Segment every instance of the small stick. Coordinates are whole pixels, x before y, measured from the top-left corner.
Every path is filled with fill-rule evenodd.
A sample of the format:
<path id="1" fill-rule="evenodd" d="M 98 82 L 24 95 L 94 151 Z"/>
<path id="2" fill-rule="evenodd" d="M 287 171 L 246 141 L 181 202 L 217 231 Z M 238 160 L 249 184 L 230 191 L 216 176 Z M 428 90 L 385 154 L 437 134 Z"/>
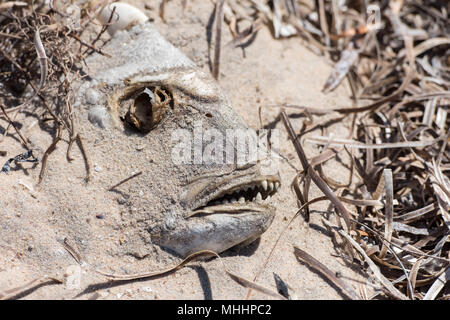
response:
<path id="1" fill-rule="evenodd" d="M 76 141 L 78 146 L 79 147 L 84 159 L 87 173 L 85 180 L 88 182 L 90 181 L 91 173 L 91 169 L 90 162 L 87 155 L 86 151 L 83 144 L 81 135 L 78 133 L 76 137 Z"/>
<path id="2" fill-rule="evenodd" d="M 66 153 L 66 158 L 68 162 L 71 162 L 75 159 L 70 156 L 70 155 L 73 144 L 74 140 L 75 142 L 76 137 L 70 136 L 69 139 L 68 145 Z"/>
<path id="3" fill-rule="evenodd" d="M 294 253 L 298 260 L 304 263 L 310 267 L 318 272 L 332 283 L 347 297 L 353 300 L 359 300 L 361 299 L 351 286 L 350 286 L 341 279 L 337 277 L 335 273 L 334 273 L 327 267 L 319 261 L 305 251 L 295 246 L 294 247 Z"/>
<path id="4" fill-rule="evenodd" d="M 94 46 L 85 42 L 76 35 L 77 34 L 70 33 L 69 36 L 70 36 L 76 40 L 82 45 L 87 47 L 87 48 L 92 50 L 100 54 L 109 58 L 111 58 L 111 55 L 108 54 L 103 52 L 101 49 L 97 48 Z"/>
<path id="5" fill-rule="evenodd" d="M 3 105 L 0 104 L 0 109 L 1 107 L 2 111 L 9 122 L 14 128 L 18 134 L 22 141 L 22 142 L 27 150 L 29 150 L 29 147 L 25 139 L 20 132 L 21 131 L 17 128 L 9 117 L 6 111 L 3 106 Z"/>
<path id="6" fill-rule="evenodd" d="M 3 134 L 3 138 L 4 137 L 9 133 L 9 130 L 12 125 L 13 121 L 9 122 L 7 127 Z M 15 122 L 15 120 L 16 118 L 19 110 L 15 110 L 17 111 L 15 112 L 13 118 Z"/>
<path id="7" fill-rule="evenodd" d="M 220 59 L 220 55 L 221 33 L 221 29 L 223 17 L 223 10 L 224 0 L 220 0 L 216 5 L 216 14 L 215 18 L 216 22 L 215 45 L 214 52 L 214 61 L 212 69 L 212 73 L 213 77 L 217 80 L 219 76 Z"/>
<path id="8" fill-rule="evenodd" d="M 293 143 L 296 150 L 301 163 L 305 172 L 311 176 L 311 178 L 317 186 L 330 200 L 336 208 L 338 213 L 344 218 L 347 228 L 347 230 L 351 230 L 350 218 L 350 214 L 345 207 L 333 192 L 323 180 L 309 164 L 305 154 L 301 145 L 298 139 L 296 138 L 294 130 L 290 121 L 285 111 L 283 109 L 281 112 L 281 116 L 284 125 Z"/>
<path id="9" fill-rule="evenodd" d="M 384 237 L 388 242 L 392 240 L 393 224 L 393 201 L 394 197 L 393 190 L 393 177 L 391 169 L 384 169 L 385 192 L 386 199 L 385 214 L 385 230 Z M 384 242 L 383 245 L 378 256 L 381 260 L 384 258 L 387 252 L 387 246 Z"/>
<path id="10" fill-rule="evenodd" d="M 319 18 L 320 26 L 325 38 L 325 42 L 326 46 L 329 46 L 330 44 L 329 29 L 328 24 L 326 18 L 325 5 L 323 0 L 319 0 L 318 3 L 319 4 L 318 8 L 319 14 Z"/>
<path id="11" fill-rule="evenodd" d="M 43 179 L 43 178 L 46 168 L 47 161 L 48 157 L 50 154 L 55 148 L 57 144 L 61 139 L 61 126 L 58 126 L 58 132 L 56 137 L 52 143 L 47 149 L 44 154 L 42 159 L 42 163 L 41 170 L 39 176 L 38 184 L 39 186 Z"/>
<path id="12" fill-rule="evenodd" d="M 95 43 L 99 40 L 102 35 L 107 29 L 111 22 L 116 10 L 116 9 L 115 5 L 112 10 L 109 18 L 107 23 L 106 24 L 102 26 L 102 28 L 100 32 L 92 43 L 91 46 L 91 47 L 95 47 Z M 89 48 L 82 53 L 82 57 L 83 56 L 88 52 Z"/>
<path id="13" fill-rule="evenodd" d="M 79 252 L 75 246 L 76 245 L 72 244 L 70 240 L 66 237 L 63 242 L 63 246 L 68 252 L 76 261 L 78 263 L 81 265 L 83 262 L 83 261 Z"/>
<path id="14" fill-rule="evenodd" d="M 20 39 L 19 40 L 23 38 L 19 36 L 14 34 L 11 34 L 0 32 L 0 36 L 8 37 L 16 39 Z"/>
<path id="15" fill-rule="evenodd" d="M 70 134 L 66 155 L 67 161 L 70 162 L 74 160 L 70 156 L 70 154 L 73 143 L 75 140 L 77 135 L 75 130 L 75 126 L 73 110 L 72 105 L 70 102 L 70 97 L 68 96 L 66 100 L 67 114 L 67 118 L 69 118 L 70 122 Z"/>
<path id="16" fill-rule="evenodd" d="M 108 191 L 111 191 L 122 184 L 142 174 L 142 171 L 140 171 L 136 173 L 125 179 L 121 181 L 115 185 L 108 189 Z"/>

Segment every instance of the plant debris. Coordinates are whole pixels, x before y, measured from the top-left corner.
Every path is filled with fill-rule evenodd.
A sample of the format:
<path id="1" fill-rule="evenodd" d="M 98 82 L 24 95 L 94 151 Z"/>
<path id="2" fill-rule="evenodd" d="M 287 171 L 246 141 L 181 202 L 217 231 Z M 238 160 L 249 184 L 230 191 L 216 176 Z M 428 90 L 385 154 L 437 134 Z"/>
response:
<path id="1" fill-rule="evenodd" d="M 97 270 L 98 273 L 106 277 L 111 281 L 125 281 L 136 280 L 164 275 L 172 273 L 182 268 L 190 262 L 200 258 L 211 257 L 217 257 L 221 263 L 224 271 L 228 276 L 239 284 L 244 287 L 253 289 L 258 291 L 262 293 L 282 300 L 286 300 L 286 297 L 268 288 L 262 286 L 235 274 L 227 269 L 221 257 L 216 253 L 212 251 L 208 250 L 203 250 L 192 254 L 187 257 L 182 261 L 176 265 L 160 271 L 149 272 L 129 275 L 129 274 L 121 275 L 123 274 L 113 274 L 109 273 L 99 270 Z"/>
<path id="2" fill-rule="evenodd" d="M 367 270 L 375 275 L 383 288 L 370 298 L 383 294 L 396 299 L 448 299 L 448 274 L 450 259 L 450 178 L 449 120 L 450 92 L 450 41 L 449 8 L 447 2 L 397 0 L 388 2 L 372 1 L 370 6 L 359 2 L 340 2 L 324 0 L 314 2 L 249 0 L 245 1 L 228 1 L 225 5 L 225 21 L 229 26 L 235 43 L 240 42 L 239 23 L 250 22 L 252 26 L 262 22 L 271 29 L 275 38 L 298 37 L 314 52 L 327 56 L 333 65 L 332 72 L 322 88 L 325 95 L 347 80 L 352 90 L 354 105 L 334 108 L 325 111 L 310 107 L 300 107 L 312 122 L 296 133 L 286 110 L 291 106 L 284 106 L 281 117 L 297 152 L 303 169 L 293 180 L 293 188 L 298 198 L 299 206 L 307 219 L 309 185 L 312 180 L 326 195 L 316 201 L 330 200 L 339 214 L 336 226 L 327 222 L 337 250 L 370 266 Z M 320 118 L 334 114 L 341 115 L 339 121 L 352 120 L 348 137 L 306 135 Z M 322 165 L 344 152 L 351 156 L 350 183 L 344 186 L 336 183 L 328 177 Z M 305 142 L 322 145 L 321 154 L 313 159 L 306 158 L 303 148 Z M 278 238 L 267 259 L 269 259 L 280 238 Z M 340 219 L 344 219 L 346 230 L 342 229 Z"/>

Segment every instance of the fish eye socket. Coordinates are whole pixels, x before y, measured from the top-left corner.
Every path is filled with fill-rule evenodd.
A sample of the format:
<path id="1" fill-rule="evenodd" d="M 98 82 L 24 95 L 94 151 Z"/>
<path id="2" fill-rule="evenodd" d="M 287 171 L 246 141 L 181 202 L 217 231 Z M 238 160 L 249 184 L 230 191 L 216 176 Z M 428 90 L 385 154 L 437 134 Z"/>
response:
<path id="1" fill-rule="evenodd" d="M 167 89 L 156 86 L 145 86 L 135 90 L 123 97 L 119 103 L 119 115 L 124 124 L 136 131 L 144 134 L 148 133 L 160 123 L 164 117 L 168 109 L 173 108 L 173 98 L 171 94 Z"/>

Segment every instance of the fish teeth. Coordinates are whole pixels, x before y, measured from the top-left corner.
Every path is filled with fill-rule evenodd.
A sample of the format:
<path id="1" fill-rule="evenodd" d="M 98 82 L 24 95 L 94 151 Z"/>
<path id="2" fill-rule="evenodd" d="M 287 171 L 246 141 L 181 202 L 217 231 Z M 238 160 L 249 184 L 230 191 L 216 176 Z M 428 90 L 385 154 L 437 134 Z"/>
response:
<path id="1" fill-rule="evenodd" d="M 230 203 L 234 203 L 238 201 L 234 198 L 231 198 Z"/>
<path id="2" fill-rule="evenodd" d="M 275 188 L 278 192 L 280 185 L 280 183 L 279 182 L 275 182 Z"/>
<path id="3" fill-rule="evenodd" d="M 274 186 L 273 182 L 269 182 L 268 186 L 271 192 L 272 191 L 274 190 Z"/>
<path id="4" fill-rule="evenodd" d="M 256 199 L 257 203 L 258 202 L 262 201 L 262 196 L 260 192 L 258 192 L 255 199 Z"/>
<path id="5" fill-rule="evenodd" d="M 243 196 L 239 198 L 239 203 L 245 203 L 245 199 Z"/>
<path id="6" fill-rule="evenodd" d="M 271 196 L 269 195 L 268 195 L 265 200 L 266 201 L 270 201 Z"/>
<path id="7" fill-rule="evenodd" d="M 266 192 L 268 188 L 268 184 L 267 180 L 263 180 L 265 181 L 262 181 L 261 185 Z"/>

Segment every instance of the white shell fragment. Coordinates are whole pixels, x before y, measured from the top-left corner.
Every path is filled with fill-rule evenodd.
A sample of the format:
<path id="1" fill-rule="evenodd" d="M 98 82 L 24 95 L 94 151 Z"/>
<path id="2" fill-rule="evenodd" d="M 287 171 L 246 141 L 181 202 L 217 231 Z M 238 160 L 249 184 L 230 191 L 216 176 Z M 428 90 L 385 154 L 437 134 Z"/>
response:
<path id="1" fill-rule="evenodd" d="M 103 24 L 107 24 L 114 9 L 114 14 L 111 20 L 110 24 L 107 29 L 108 33 L 112 36 L 119 30 L 127 29 L 135 25 L 139 25 L 144 23 L 149 19 L 142 11 L 135 7 L 126 3 L 118 2 L 114 2 L 116 3 L 107 4 L 101 8 L 99 14 L 98 12 L 97 19 Z"/>

